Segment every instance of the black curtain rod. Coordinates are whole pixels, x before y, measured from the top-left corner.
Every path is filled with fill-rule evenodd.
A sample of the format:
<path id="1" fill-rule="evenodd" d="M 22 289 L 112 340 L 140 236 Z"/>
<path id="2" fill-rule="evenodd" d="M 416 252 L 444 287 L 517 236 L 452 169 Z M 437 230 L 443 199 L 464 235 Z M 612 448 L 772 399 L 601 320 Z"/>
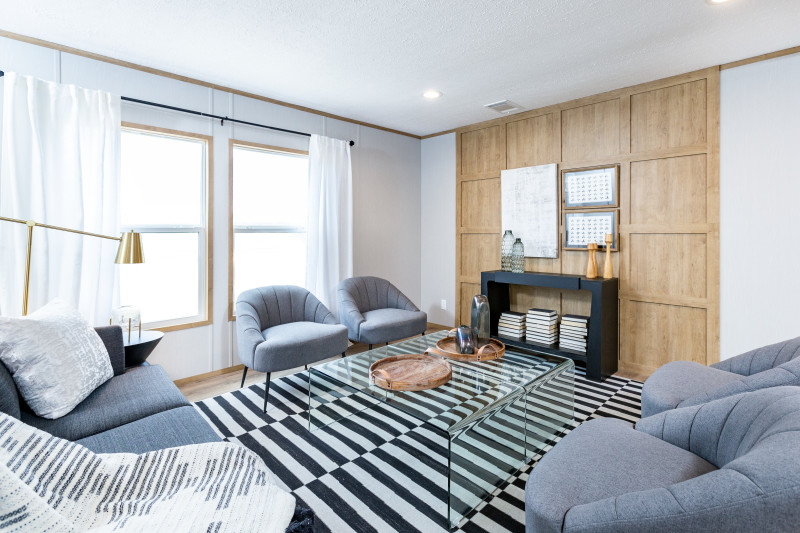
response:
<path id="1" fill-rule="evenodd" d="M 266 125 L 217 115 L 202 112 L 143 100 L 122 96 L 121 100 L 170 110 L 220 120 L 222 125 L 226 121 L 282 132 L 292 134 L 310 137 L 310 133 L 303 132 L 276 127 Z M 348 145 L 354 146 L 355 142 L 350 140 Z M 4 72 L 0 69 L 0 77 L 4 77 Z"/>

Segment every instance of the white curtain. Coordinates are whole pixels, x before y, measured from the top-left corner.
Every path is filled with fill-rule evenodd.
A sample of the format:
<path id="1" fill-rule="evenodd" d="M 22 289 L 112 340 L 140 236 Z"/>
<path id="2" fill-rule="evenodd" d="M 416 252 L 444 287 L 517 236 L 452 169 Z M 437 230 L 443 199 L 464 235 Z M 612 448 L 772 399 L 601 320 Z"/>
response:
<path id="1" fill-rule="evenodd" d="M 349 142 L 316 135 L 312 135 L 309 147 L 309 168 L 306 288 L 334 313 L 336 313 L 336 289 L 340 281 L 352 276 L 353 268 L 352 233 L 352 174 Z"/>
<path id="2" fill-rule="evenodd" d="M 2 120 L 3 131 L 0 158 L 0 215 L 112 236 L 119 236 L 118 209 L 118 188 L 121 120 L 120 97 L 109 93 L 50 82 L 6 72 L 4 80 Z M 28 312 L 32 312 L 55 297 L 60 297 L 78 307 L 84 317 L 95 325 L 107 324 L 114 301 L 116 241 L 36 227 L 33 231 L 30 290 Z M 24 225 L 0 221 L 0 313 L 9 316 L 21 315 L 27 233 Z"/>

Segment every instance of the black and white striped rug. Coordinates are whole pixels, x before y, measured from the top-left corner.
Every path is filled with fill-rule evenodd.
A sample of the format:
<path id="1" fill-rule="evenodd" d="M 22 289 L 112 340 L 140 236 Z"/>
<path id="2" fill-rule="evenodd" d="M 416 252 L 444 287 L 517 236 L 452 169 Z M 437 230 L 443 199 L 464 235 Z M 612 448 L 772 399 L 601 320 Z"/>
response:
<path id="1" fill-rule="evenodd" d="M 444 519 L 447 506 L 446 440 L 404 413 L 383 405 L 358 412 L 336 423 L 312 432 L 307 431 L 308 373 L 300 372 L 273 381 L 270 390 L 270 408 L 266 414 L 262 412 L 264 384 L 254 385 L 196 403 L 196 408 L 225 440 L 242 444 L 260 455 L 283 487 L 294 494 L 299 504 L 312 509 L 316 515 L 316 532 L 445 532 Z M 616 417 L 635 422 L 640 416 L 641 382 L 612 377 L 601 383 L 586 380 L 582 369 L 575 368 L 575 426 L 591 418 Z M 528 473 L 541 456 L 537 456 L 462 521 L 457 532 L 524 532 L 524 489 Z"/>

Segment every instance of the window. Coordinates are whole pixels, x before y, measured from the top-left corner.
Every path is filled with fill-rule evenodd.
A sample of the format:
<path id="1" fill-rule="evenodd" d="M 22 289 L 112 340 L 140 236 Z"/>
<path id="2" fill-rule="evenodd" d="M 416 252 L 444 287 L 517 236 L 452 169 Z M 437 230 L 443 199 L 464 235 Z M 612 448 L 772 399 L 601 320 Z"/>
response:
<path id="1" fill-rule="evenodd" d="M 211 295 L 208 289 L 211 260 L 209 220 L 209 195 L 211 176 L 208 160 L 212 142 L 210 137 L 143 126 L 124 124 L 121 137 L 120 223 L 123 231 L 133 230 L 141 232 L 145 263 L 136 265 L 121 265 L 119 269 L 120 285 L 120 304 L 140 307 L 143 322 L 150 328 L 176 329 L 208 324 Z"/>
<path id="2" fill-rule="evenodd" d="M 229 293 L 230 319 L 234 319 L 235 298 L 243 291 L 255 287 L 282 284 L 305 286 L 306 258 L 306 236 L 308 161 L 306 152 L 271 147 L 238 141 L 231 141 L 230 157 L 231 165 L 230 189 L 232 220 L 230 244 L 230 269 L 233 280 Z"/>

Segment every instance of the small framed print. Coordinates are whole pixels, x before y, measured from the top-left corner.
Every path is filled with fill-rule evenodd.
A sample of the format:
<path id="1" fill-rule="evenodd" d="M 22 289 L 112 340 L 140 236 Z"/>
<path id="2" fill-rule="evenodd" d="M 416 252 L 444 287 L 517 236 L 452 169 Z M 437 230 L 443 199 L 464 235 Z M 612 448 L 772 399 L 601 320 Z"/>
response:
<path id="1" fill-rule="evenodd" d="M 619 165 L 606 166 L 566 170 L 562 170 L 562 180 L 564 208 L 614 207 L 618 207 L 619 171 Z"/>
<path id="2" fill-rule="evenodd" d="M 611 251 L 618 251 L 617 210 L 601 211 L 569 212 L 564 214 L 565 220 L 564 250 L 586 250 L 589 243 L 596 243 L 601 251 L 605 249 L 605 235 L 611 233 L 613 237 Z"/>

